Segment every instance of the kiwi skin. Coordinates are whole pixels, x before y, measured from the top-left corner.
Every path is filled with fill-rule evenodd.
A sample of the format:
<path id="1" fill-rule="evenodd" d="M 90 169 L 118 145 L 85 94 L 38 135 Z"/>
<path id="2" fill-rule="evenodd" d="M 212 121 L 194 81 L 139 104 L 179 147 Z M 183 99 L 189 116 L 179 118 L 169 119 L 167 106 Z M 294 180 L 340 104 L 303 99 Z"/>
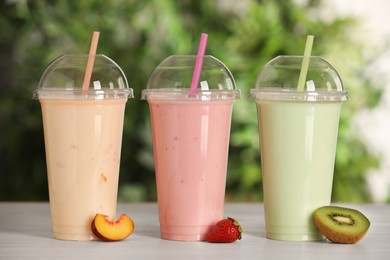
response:
<path id="1" fill-rule="evenodd" d="M 335 243 L 346 244 L 353 244 L 360 240 L 366 234 L 368 229 L 370 225 L 370 221 L 360 212 L 353 209 L 334 206 L 326 206 L 318 209 L 314 212 L 314 219 L 315 223 L 319 230 L 326 238 Z M 353 220 L 352 223 L 346 224 L 342 224 L 333 218 L 335 217 L 339 217 Z"/>

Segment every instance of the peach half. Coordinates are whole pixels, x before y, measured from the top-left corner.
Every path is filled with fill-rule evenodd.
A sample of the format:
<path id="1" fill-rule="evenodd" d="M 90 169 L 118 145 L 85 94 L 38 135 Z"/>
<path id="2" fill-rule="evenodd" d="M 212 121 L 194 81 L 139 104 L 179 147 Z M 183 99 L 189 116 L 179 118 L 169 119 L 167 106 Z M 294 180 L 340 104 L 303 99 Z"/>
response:
<path id="1" fill-rule="evenodd" d="M 132 219 L 123 213 L 116 221 L 110 221 L 107 215 L 100 214 L 96 214 L 96 215 L 92 222 L 91 227 L 92 231 L 95 236 L 101 240 L 106 241 L 117 241 L 122 240 L 131 235 L 134 229 L 134 223 Z"/>

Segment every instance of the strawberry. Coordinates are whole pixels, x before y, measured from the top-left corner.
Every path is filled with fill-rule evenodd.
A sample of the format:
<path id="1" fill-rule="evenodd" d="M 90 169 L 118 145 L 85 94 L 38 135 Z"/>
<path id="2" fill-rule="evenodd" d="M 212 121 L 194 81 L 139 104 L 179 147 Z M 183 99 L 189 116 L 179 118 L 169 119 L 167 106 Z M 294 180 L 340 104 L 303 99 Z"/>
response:
<path id="1" fill-rule="evenodd" d="M 239 223 L 235 220 L 231 218 L 226 218 L 228 219 L 223 219 L 216 223 L 212 228 L 208 235 L 207 240 L 208 242 L 215 243 L 230 243 L 236 241 L 237 239 L 240 240 L 241 238 L 242 229 Z"/>

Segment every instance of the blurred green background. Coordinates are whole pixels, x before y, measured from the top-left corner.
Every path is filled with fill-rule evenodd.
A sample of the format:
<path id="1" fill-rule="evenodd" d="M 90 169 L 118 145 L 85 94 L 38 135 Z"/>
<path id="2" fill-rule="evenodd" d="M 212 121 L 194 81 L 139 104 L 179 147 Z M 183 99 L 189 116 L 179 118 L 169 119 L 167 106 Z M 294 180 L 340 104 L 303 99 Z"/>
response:
<path id="1" fill-rule="evenodd" d="M 0 2 L 0 201 L 19 201 L 48 200 L 44 145 L 40 103 L 30 99 L 46 66 L 55 58 L 65 53 L 88 53 L 93 30 L 101 31 L 98 52 L 114 59 L 124 71 L 137 98 L 127 102 L 123 139 L 120 176 L 119 201 L 156 201 L 154 168 L 149 111 L 147 103 L 138 99 L 152 70 L 166 57 L 173 54 L 195 54 L 201 32 L 207 33 L 209 38 L 206 52 L 224 62 L 233 74 L 243 97 L 234 104 L 226 193 L 227 201 L 262 201 L 261 177 L 257 121 L 255 104 L 247 99 L 247 95 L 255 80 L 258 72 L 266 62 L 278 55 L 302 55 L 307 34 L 316 35 L 312 55 L 322 56 L 332 63 L 340 73 L 350 94 L 350 100 L 343 105 L 339 133 L 332 200 L 336 202 L 371 202 L 372 198 L 365 177 L 367 170 L 378 167 L 379 161 L 364 145 L 351 121 L 359 109 L 375 107 L 382 93 L 381 86 L 373 85 L 373 80 L 363 72 L 381 50 L 374 49 L 363 37 L 358 37 L 361 24 L 353 17 L 318 18 L 324 1 L 309 0 L 300 5 L 291 0 L 244 1 L 180 0 L 88 0 L 78 1 L 56 0 L 37 1 L 21 0 L 9 0 Z"/>

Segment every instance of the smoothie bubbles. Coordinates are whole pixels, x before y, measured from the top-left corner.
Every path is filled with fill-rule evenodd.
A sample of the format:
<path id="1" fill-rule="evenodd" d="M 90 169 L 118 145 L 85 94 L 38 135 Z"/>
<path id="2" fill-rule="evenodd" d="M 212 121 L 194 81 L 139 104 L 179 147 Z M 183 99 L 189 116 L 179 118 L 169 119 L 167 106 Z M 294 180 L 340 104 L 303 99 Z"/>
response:
<path id="1" fill-rule="evenodd" d="M 147 84 L 147 88 L 142 91 L 142 98 L 147 100 L 150 108 L 155 164 L 156 181 L 161 237 L 164 239 L 186 241 L 199 241 L 207 239 L 207 234 L 212 226 L 223 218 L 224 200 L 231 118 L 233 103 L 240 96 L 240 92 L 236 89 L 234 79 L 230 72 L 222 62 L 211 56 L 203 56 L 205 45 L 205 35 L 202 35 L 198 58 L 196 55 L 171 56 L 162 61 L 155 69 L 151 75 Z"/>
<path id="2" fill-rule="evenodd" d="M 343 102 L 348 99 L 348 93 L 344 89 L 340 76 L 332 65 L 321 57 L 310 56 L 310 47 L 305 50 L 305 56 L 280 56 L 268 62 L 259 73 L 254 88 L 250 90 L 250 98 L 254 100 L 257 106 L 260 141 L 266 229 L 266 236 L 271 239 L 297 241 L 314 240 L 322 239 L 321 234 L 317 231 L 313 219 L 313 212 L 318 208 L 330 204 L 338 128 L 340 110 Z"/>
<path id="3" fill-rule="evenodd" d="M 133 96 L 133 92 L 128 86 L 127 80 L 123 72 L 117 64 L 109 58 L 103 55 L 95 55 L 98 40 L 94 37 L 90 55 L 63 55 L 54 60 L 45 70 L 33 97 L 40 101 L 42 112 L 45 142 L 52 226 L 54 238 L 68 240 L 92 240 L 91 223 L 97 213 L 106 215 L 115 220 L 121 148 L 125 104 L 129 98 Z"/>

